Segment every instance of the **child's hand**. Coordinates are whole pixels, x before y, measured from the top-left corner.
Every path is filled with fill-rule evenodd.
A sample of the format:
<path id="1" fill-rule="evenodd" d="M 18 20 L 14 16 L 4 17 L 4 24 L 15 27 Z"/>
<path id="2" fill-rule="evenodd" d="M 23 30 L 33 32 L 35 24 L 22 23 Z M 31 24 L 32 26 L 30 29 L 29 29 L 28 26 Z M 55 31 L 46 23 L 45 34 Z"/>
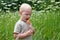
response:
<path id="1" fill-rule="evenodd" d="M 31 24 L 30 20 L 27 20 L 27 21 L 29 28 L 33 33 L 34 35 L 35 31 L 33 27 L 31 27 Z"/>
<path id="2" fill-rule="evenodd" d="M 29 31 L 30 29 L 33 34 L 35 33 L 35 31 L 33 27 L 29 27 Z"/>

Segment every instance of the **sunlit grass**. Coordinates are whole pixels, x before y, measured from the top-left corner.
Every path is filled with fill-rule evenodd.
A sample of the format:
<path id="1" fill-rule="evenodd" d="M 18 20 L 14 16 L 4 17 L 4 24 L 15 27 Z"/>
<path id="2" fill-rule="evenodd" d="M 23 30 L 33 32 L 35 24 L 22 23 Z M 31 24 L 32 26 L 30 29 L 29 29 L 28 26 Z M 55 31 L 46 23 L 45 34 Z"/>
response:
<path id="1" fill-rule="evenodd" d="M 31 18 L 30 18 L 34 28 L 35 28 L 35 33 L 33 37 L 33 40 L 60 40 L 60 10 L 56 11 L 46 11 L 42 12 L 38 11 L 33 11 L 33 14 L 31 16 Z M 19 12 L 17 11 L 18 12 L 13 12 L 15 13 L 11 12 L 7 13 L 1 12 L 0 19 L 0 40 L 14 40 L 13 36 L 13 32 L 15 23 L 19 20 L 20 16 Z M 3 13 L 4 13 L 4 14 L 3 15 Z"/>

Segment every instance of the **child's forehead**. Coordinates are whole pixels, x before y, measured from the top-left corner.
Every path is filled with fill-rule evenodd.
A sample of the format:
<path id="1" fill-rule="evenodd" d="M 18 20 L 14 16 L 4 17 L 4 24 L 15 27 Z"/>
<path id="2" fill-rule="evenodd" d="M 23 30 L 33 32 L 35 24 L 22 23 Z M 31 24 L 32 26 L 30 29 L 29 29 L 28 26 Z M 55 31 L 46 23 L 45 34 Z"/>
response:
<path id="1" fill-rule="evenodd" d="M 22 9 L 27 12 L 33 11 L 30 9 Z"/>

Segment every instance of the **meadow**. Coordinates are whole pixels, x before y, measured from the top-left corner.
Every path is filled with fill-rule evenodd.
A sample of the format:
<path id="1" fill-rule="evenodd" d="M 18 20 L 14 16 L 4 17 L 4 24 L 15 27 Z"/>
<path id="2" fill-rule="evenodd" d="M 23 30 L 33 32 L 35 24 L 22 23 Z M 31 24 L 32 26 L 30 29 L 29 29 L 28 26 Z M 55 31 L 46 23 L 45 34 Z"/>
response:
<path id="1" fill-rule="evenodd" d="M 43 11 L 45 10 L 40 11 L 36 11 L 34 10 L 33 9 L 32 14 L 30 19 L 32 23 L 34 28 L 35 28 L 35 34 L 33 36 L 33 40 L 60 40 L 60 8 L 59 10 L 51 11 L 53 10 Z M 2 12 L 4 11 L 0 12 L 0 40 L 14 40 L 13 33 L 15 23 L 19 20 L 20 16 L 19 11 L 13 12 Z"/>

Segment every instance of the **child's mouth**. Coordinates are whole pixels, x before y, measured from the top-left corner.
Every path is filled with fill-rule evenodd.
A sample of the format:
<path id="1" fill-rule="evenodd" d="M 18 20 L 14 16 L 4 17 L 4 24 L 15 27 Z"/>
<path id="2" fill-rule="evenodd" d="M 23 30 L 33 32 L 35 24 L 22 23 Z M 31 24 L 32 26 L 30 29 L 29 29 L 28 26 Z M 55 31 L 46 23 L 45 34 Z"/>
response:
<path id="1" fill-rule="evenodd" d="M 28 20 L 28 18 L 25 19 Z"/>

